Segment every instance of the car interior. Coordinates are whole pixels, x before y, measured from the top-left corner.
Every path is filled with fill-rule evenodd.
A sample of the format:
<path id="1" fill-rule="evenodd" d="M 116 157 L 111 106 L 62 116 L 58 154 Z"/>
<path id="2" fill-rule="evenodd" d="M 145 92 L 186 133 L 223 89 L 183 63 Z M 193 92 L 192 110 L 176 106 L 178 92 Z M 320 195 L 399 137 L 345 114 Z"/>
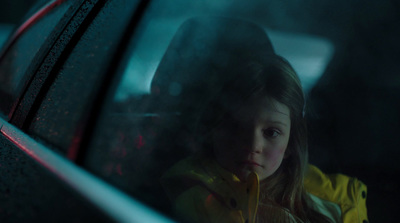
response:
<path id="1" fill-rule="evenodd" d="M 392 0 L 386 0 L 378 2 L 314 1 L 301 2 L 259 1 L 255 5 L 244 2 L 232 3 L 226 0 L 217 1 L 211 0 L 199 2 L 179 0 L 173 2 L 153 0 L 136 21 L 135 31 L 128 41 L 120 63 L 110 83 L 109 92 L 101 92 L 105 97 L 96 123 L 91 123 L 94 130 L 83 152 L 83 159 L 75 162 L 78 166 L 156 210 L 173 217 L 170 203 L 159 181 L 163 173 L 176 162 L 196 151 L 194 138 L 192 134 L 198 113 L 193 113 L 203 103 L 204 95 L 193 92 L 205 90 L 209 76 L 202 74 L 201 68 L 189 64 L 175 73 L 176 66 L 182 66 L 183 62 L 171 53 L 176 48 L 185 48 L 189 52 L 202 47 L 194 44 L 194 30 L 184 30 L 180 39 L 174 39 L 178 29 L 187 19 L 205 16 L 227 16 L 252 21 L 262 26 L 271 40 L 273 48 L 292 63 L 302 80 L 307 99 L 306 114 L 309 131 L 309 161 L 328 173 L 342 173 L 360 179 L 368 186 L 367 201 L 368 215 L 372 222 L 395 222 L 399 196 L 396 191 L 399 185 L 396 179 L 400 170 L 398 163 L 399 153 L 400 112 L 399 45 L 399 4 Z M 31 31 L 43 34 L 34 39 L 29 32 L 19 40 L 24 44 L 16 44 L 0 63 L 14 63 L 13 70 L 0 70 L 5 73 L 16 73 L 15 77 L 2 75 L 1 110 L 9 110 L 15 106 L 19 95 L 4 94 L 6 87 L 10 93 L 29 84 L 30 77 L 22 77 L 26 73 L 30 73 L 34 67 L 24 62 L 36 57 L 36 63 L 43 63 L 45 55 L 37 54 L 38 46 L 44 44 L 48 35 L 55 39 L 60 33 L 54 31 L 55 22 L 69 10 L 69 5 L 64 4 L 48 15 L 52 22 L 32 27 Z M 55 108 L 53 114 L 39 109 L 49 116 L 47 121 L 39 116 L 31 116 L 32 125 L 25 130 L 36 140 L 66 157 L 71 141 L 75 140 L 72 134 L 57 135 L 45 124 L 50 122 L 57 128 L 58 120 L 51 120 L 55 113 L 63 115 L 66 110 Z M 105 40 L 89 41 L 86 35 L 82 35 L 84 44 L 78 45 L 76 56 L 66 63 L 70 73 L 104 72 L 102 66 L 111 58 L 105 55 L 99 60 L 91 60 L 89 49 L 95 52 L 101 46 L 105 47 Z M 77 68 L 81 60 L 79 55 L 87 56 L 92 63 L 83 70 Z M 41 135 L 51 135 L 63 141 L 63 145 L 43 140 Z M 100 12 L 101 18 L 93 23 L 98 29 L 110 19 Z M 35 174 L 18 170 L 40 184 Z M 22 155 L 10 149 L 9 156 L 14 160 Z M 78 74 L 70 83 L 60 79 L 60 83 L 72 86 L 74 81 L 79 80 Z M 87 75 L 88 82 L 97 84 L 95 75 Z M 55 193 L 71 193 L 59 183 L 61 192 L 54 189 Z M 85 87 L 85 82 L 74 85 L 76 92 Z M 57 92 L 58 101 L 63 102 L 61 95 L 67 93 L 62 89 Z M 42 105 L 51 106 L 55 104 L 52 97 Z M 119 39 L 115 38 L 109 46 L 114 50 Z M 96 39 L 97 32 L 90 29 L 90 38 Z M 203 32 L 199 35 L 211 37 L 217 33 Z M 38 8 L 49 1 L 39 1 L 34 8 Z M 15 60 L 10 58 L 22 52 L 23 56 Z M 18 86 L 13 83 L 20 79 L 24 80 Z M 51 183 L 43 181 L 44 186 L 52 187 Z M 112 39 L 114 33 L 108 33 L 106 38 Z M 25 189 L 21 196 L 30 195 Z M 31 196 L 36 200 L 42 200 L 35 195 Z M 5 194 L 12 194 L 7 187 Z M 35 40 L 39 45 L 29 44 Z M 32 16 L 35 9 L 27 13 Z M 18 124 L 17 115 L 13 121 Z M 86 109 L 85 104 L 78 109 Z M 129 30 L 120 35 L 133 32 Z M 14 163 L 9 162 L 11 170 Z M 88 98 L 97 96 L 88 94 Z"/>

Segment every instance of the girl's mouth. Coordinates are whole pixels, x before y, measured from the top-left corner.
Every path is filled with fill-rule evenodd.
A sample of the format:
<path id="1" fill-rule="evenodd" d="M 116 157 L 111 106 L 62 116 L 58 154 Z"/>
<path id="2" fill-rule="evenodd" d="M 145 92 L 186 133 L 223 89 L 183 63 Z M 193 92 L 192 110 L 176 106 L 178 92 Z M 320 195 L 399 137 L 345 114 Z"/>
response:
<path id="1" fill-rule="evenodd" d="M 262 167 L 262 165 L 258 163 L 251 160 L 246 160 L 238 163 L 241 165 L 253 166 L 257 166 Z"/>

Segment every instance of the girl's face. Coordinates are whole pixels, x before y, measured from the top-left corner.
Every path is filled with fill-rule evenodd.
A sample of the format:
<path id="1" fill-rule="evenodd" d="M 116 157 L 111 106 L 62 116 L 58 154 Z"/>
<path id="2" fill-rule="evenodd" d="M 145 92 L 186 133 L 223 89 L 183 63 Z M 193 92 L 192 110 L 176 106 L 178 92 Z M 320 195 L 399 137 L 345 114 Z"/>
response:
<path id="1" fill-rule="evenodd" d="M 291 124 L 289 107 L 269 97 L 261 97 L 249 101 L 240 109 L 226 116 L 219 127 L 214 130 L 212 135 L 214 154 L 217 161 L 221 166 L 238 176 L 242 180 L 246 180 L 249 173 L 256 172 L 261 180 L 265 179 L 273 174 L 280 166 L 285 154 L 289 140 Z"/>

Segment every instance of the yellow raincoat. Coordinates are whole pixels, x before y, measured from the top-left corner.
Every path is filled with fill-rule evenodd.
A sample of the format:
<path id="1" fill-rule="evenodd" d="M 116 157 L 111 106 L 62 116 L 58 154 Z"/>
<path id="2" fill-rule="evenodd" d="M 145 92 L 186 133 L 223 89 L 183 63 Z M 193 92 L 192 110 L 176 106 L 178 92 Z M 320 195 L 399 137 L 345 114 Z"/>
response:
<path id="1" fill-rule="evenodd" d="M 261 208 L 259 202 L 259 180 L 257 174 L 250 174 L 246 181 L 242 182 L 233 174 L 220 167 L 215 161 L 208 159 L 202 159 L 191 157 L 179 162 L 164 174 L 161 181 L 168 195 L 173 202 L 175 210 L 185 219 L 189 222 L 214 223 L 222 223 L 226 222 L 233 223 L 255 223 L 257 210 Z M 329 175 L 323 173 L 315 166 L 309 165 L 308 171 L 305 178 L 305 187 L 317 203 L 330 203 L 337 207 L 337 211 L 333 208 L 321 208 L 330 212 L 337 212 L 339 218 L 331 218 L 335 222 L 353 223 L 362 222 L 367 219 L 366 200 L 366 186 L 358 180 L 341 174 Z"/>

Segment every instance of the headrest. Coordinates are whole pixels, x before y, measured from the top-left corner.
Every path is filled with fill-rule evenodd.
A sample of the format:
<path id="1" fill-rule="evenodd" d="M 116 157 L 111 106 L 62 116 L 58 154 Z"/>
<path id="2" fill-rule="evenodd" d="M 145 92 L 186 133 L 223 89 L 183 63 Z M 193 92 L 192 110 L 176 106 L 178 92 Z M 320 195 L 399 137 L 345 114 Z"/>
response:
<path id="1" fill-rule="evenodd" d="M 230 79 L 235 77 L 235 72 L 243 72 L 243 65 L 251 61 L 262 61 L 270 55 L 275 54 L 272 45 L 264 29 L 258 25 L 249 21 L 237 19 L 221 17 L 196 17 L 185 21 L 180 27 L 173 38 L 160 63 L 151 84 L 151 91 L 153 96 L 159 97 L 160 106 L 174 108 L 179 106 L 179 110 L 189 110 L 194 111 L 209 101 Z"/>

